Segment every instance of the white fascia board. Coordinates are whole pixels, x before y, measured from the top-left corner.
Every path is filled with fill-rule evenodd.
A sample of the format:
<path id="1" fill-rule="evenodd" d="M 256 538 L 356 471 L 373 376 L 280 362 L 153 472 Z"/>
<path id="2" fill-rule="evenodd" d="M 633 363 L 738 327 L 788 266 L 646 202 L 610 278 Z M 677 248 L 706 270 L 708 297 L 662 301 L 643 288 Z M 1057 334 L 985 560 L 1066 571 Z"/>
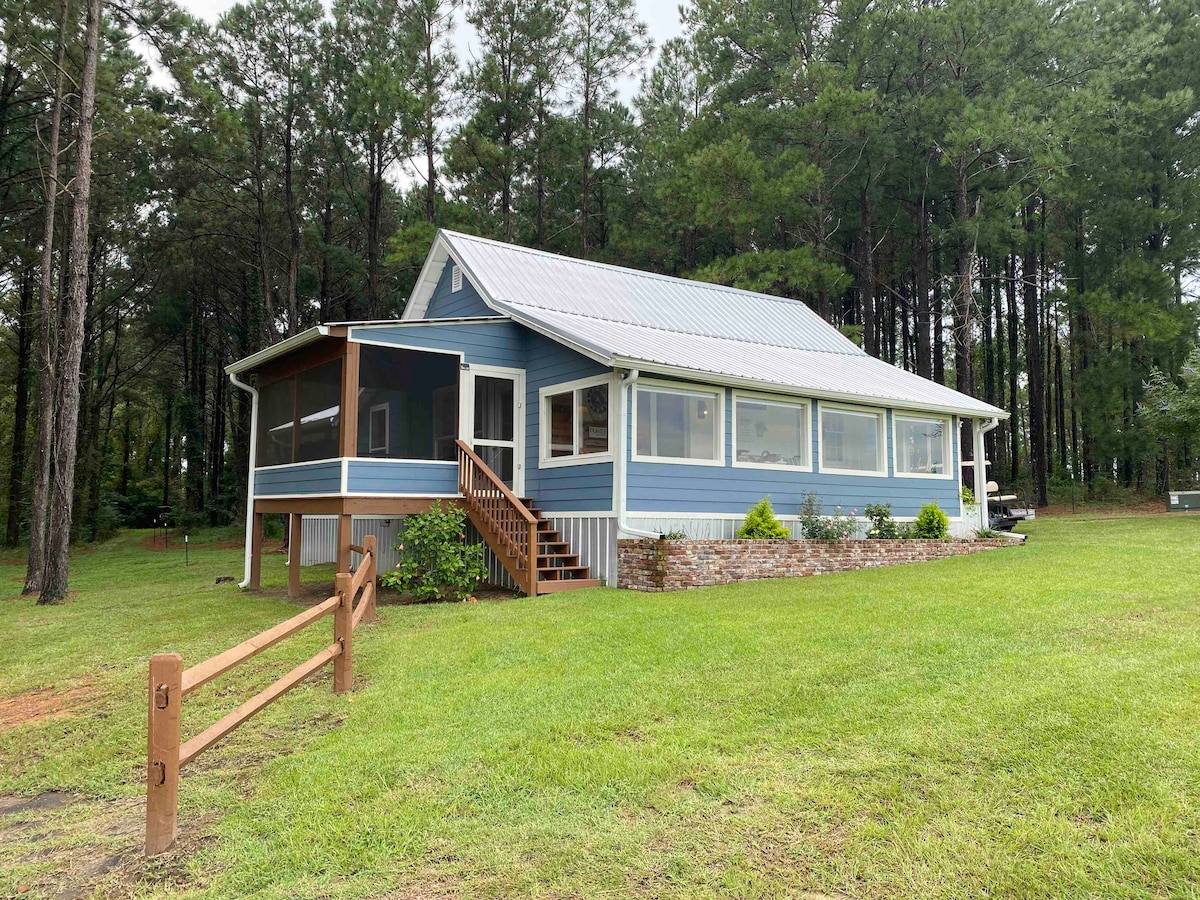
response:
<path id="1" fill-rule="evenodd" d="M 329 328 L 325 326 L 315 326 L 281 342 L 235 362 L 224 369 L 225 373 L 231 375 L 238 374 L 247 371 L 329 335 Z"/>
<path id="2" fill-rule="evenodd" d="M 401 320 L 420 319 L 425 316 L 429 301 L 440 277 L 441 272 L 450 257 L 449 248 L 443 230 L 439 228 L 401 317 Z"/>
<path id="3" fill-rule="evenodd" d="M 623 357 L 613 357 L 611 364 L 617 368 L 628 368 L 680 378 L 696 382 L 724 385 L 735 387 L 746 387 L 781 395 L 887 408 L 926 412 L 935 412 L 971 418 L 1009 418 L 1009 413 L 981 403 L 984 408 L 970 408 L 869 396 L 854 393 L 829 391 L 784 385 L 778 383 L 721 374 Z"/>

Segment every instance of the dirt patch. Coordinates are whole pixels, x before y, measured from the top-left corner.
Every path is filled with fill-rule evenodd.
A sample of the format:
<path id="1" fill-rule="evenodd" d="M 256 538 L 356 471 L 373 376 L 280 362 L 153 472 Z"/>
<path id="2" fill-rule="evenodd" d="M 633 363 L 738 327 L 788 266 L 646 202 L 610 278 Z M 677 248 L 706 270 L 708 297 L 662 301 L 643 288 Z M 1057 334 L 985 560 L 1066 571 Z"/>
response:
<path id="1" fill-rule="evenodd" d="M 67 716 L 91 702 L 95 696 L 93 686 L 88 684 L 77 684 L 66 688 L 56 687 L 38 689 L 6 698 L 0 698 L 0 733 L 24 724 Z"/>

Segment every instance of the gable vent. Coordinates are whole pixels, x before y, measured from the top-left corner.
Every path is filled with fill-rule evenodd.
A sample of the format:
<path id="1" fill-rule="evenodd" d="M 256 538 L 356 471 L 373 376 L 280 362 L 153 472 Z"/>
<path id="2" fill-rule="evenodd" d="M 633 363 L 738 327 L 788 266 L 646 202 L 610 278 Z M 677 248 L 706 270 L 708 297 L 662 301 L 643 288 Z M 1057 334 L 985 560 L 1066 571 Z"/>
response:
<path id="1" fill-rule="evenodd" d="M 452 267 L 452 292 L 459 292 L 462 288 L 462 271 L 457 265 Z"/>

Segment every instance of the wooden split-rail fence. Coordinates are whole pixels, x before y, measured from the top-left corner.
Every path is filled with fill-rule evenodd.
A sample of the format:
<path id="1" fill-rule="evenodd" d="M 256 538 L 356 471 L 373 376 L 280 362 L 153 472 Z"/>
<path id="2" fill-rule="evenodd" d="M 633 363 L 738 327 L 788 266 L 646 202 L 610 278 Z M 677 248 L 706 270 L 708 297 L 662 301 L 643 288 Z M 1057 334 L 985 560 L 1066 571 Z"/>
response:
<path id="1" fill-rule="evenodd" d="M 377 569 L 376 537 L 368 534 L 361 545 L 350 548 L 363 556 L 355 574 L 337 574 L 334 596 L 212 658 L 184 670 L 179 653 L 155 654 L 149 668 L 148 758 L 145 851 L 149 857 L 163 852 L 172 846 L 177 836 L 178 802 L 180 770 L 258 712 L 332 661 L 334 693 L 350 691 L 353 683 L 352 636 L 361 620 L 374 615 Z M 332 612 L 334 642 L 215 723 L 181 745 L 180 726 L 182 700 L 186 695 L 285 639 L 306 628 Z"/>

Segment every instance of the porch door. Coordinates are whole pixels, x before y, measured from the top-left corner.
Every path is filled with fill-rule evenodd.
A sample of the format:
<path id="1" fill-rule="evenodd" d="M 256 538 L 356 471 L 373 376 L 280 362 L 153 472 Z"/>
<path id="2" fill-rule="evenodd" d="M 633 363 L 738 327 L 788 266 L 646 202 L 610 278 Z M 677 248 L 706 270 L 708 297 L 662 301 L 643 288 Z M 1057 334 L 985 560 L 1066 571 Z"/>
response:
<path id="1" fill-rule="evenodd" d="M 462 418 L 464 438 L 487 465 L 519 496 L 524 488 L 524 373 L 518 370 L 481 366 L 473 366 L 464 373 L 468 389 L 463 392 L 464 408 Z"/>

